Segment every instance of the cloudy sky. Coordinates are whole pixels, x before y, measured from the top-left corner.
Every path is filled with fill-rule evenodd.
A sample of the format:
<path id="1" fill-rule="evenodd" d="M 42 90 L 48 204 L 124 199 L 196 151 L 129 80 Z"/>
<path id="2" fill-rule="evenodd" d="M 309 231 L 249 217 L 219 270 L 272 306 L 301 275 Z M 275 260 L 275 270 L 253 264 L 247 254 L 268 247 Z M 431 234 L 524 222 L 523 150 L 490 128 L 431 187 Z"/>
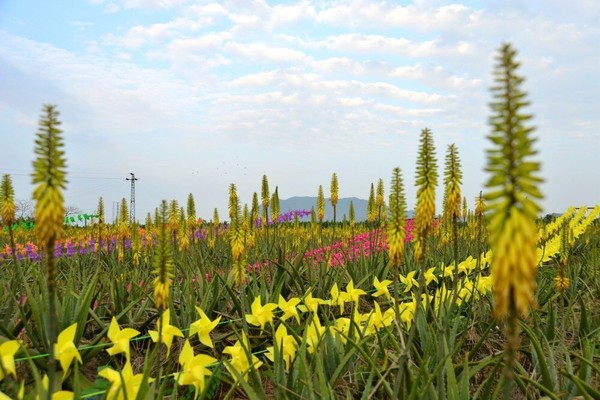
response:
<path id="1" fill-rule="evenodd" d="M 129 173 L 136 173 L 136 216 L 141 219 L 164 199 L 185 202 L 189 193 L 194 194 L 199 215 L 210 220 L 214 207 L 225 217 L 229 184 L 234 182 L 243 201 L 250 204 L 253 191 L 260 192 L 262 175 L 266 173 L 272 191 L 277 185 L 280 197 L 316 195 L 320 183 L 328 193 L 332 173 L 339 177 L 340 197 L 368 197 L 370 185 L 382 178 L 388 187 L 393 167 L 402 168 L 409 208 L 415 206 L 415 164 L 420 131 L 427 126 L 433 132 L 441 176 L 447 145 L 457 144 L 464 171 L 463 192 L 471 203 L 484 186 L 490 94 L 495 53 L 503 41 L 512 43 L 518 51 L 530 104 L 544 180 L 544 210 L 560 212 L 572 205 L 590 205 L 600 203 L 600 3 L 596 0 L 479 0 L 455 2 L 439 0 L 392 1 L 362 0 L 335 1 L 319 0 L 291 1 L 239 0 L 216 2 L 193 0 L 0 0 L 0 174 L 11 173 L 18 199 L 30 198 L 34 137 L 43 104 L 56 104 L 61 114 L 68 162 L 67 204 L 92 213 L 102 195 L 110 219 L 113 203 L 130 196 Z M 443 191 L 441 183 L 437 194 L 439 207 Z"/>

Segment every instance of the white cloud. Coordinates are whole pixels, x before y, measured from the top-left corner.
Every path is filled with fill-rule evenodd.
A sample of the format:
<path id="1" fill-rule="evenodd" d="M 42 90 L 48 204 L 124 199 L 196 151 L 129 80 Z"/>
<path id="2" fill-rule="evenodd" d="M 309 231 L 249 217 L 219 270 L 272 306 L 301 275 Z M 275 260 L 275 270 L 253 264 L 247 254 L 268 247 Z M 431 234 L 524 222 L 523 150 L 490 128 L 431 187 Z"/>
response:
<path id="1" fill-rule="evenodd" d="M 304 20 L 315 20 L 317 13 L 315 8 L 310 1 L 301 1 L 301 2 L 289 5 L 287 4 L 277 4 L 272 8 L 270 16 L 269 25 L 273 28 L 280 28 L 292 25 L 303 21 Z"/>
<path id="2" fill-rule="evenodd" d="M 463 41 L 455 43 L 446 44 L 437 39 L 427 40 L 419 42 L 413 41 L 406 38 L 387 36 L 375 34 L 347 33 L 339 35 L 327 37 L 326 39 L 312 43 L 313 46 L 351 53 L 367 53 L 374 56 L 389 55 L 401 55 L 416 58 L 443 56 L 451 56 L 460 57 L 471 54 L 474 50 L 472 45 Z"/>
<path id="3" fill-rule="evenodd" d="M 277 47 L 262 43 L 249 43 L 231 42 L 224 45 L 223 50 L 228 53 L 240 58 L 246 62 L 251 62 L 261 64 L 266 62 L 281 63 L 301 63 L 306 60 L 306 55 L 301 51 L 283 47 Z"/>
<path id="4" fill-rule="evenodd" d="M 406 29 L 408 28 L 420 31 L 458 30 L 464 30 L 468 24 L 478 19 L 480 12 L 460 4 L 453 4 L 442 6 L 437 8 L 417 5 L 411 5 L 403 6 L 390 3 L 361 0 L 353 0 L 348 2 L 334 3 L 332 7 L 326 7 L 318 13 L 317 21 L 323 23 L 342 26 L 359 27 L 390 27 Z"/>

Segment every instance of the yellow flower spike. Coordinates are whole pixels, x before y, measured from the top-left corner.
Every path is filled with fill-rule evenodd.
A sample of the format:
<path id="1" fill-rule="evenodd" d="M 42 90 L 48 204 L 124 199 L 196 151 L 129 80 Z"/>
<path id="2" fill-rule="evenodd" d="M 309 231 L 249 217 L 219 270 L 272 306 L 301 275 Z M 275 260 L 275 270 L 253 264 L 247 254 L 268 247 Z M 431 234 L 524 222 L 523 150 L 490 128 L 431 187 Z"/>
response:
<path id="1" fill-rule="evenodd" d="M 392 282 L 391 280 L 387 280 L 387 279 L 380 282 L 378 278 L 375 275 L 373 285 L 376 290 L 376 292 L 372 294 L 372 296 L 377 297 L 382 296 L 380 295 L 385 295 L 387 299 L 390 299 L 391 297 L 388 287 Z"/>
<path id="2" fill-rule="evenodd" d="M 198 338 L 201 343 L 211 348 L 214 348 L 210 335 L 210 332 L 215 329 L 221 319 L 221 315 L 214 320 L 212 322 L 200 307 L 196 307 L 196 309 L 201 318 L 189 325 L 190 327 L 189 336 L 198 335 Z"/>
<path id="3" fill-rule="evenodd" d="M 416 271 L 412 271 L 408 273 L 406 277 L 400 274 L 399 276 L 400 278 L 401 284 L 402 282 L 406 286 L 404 292 L 404 293 L 409 292 L 413 287 L 418 287 L 419 285 L 417 281 L 414 277 Z"/>
<path id="4" fill-rule="evenodd" d="M 438 279 L 434 272 L 436 268 L 434 267 L 432 267 L 427 270 L 424 275 L 426 283 L 426 285 L 428 285 L 433 281 L 435 281 L 437 283 L 438 283 Z"/>
<path id="5" fill-rule="evenodd" d="M 516 51 L 507 43 L 502 45 L 496 58 L 497 62 L 494 71 L 493 101 L 490 105 L 492 114 L 489 120 L 492 130 L 489 136 L 493 148 L 487 150 L 488 158 L 486 169 L 490 174 L 485 198 L 488 202 L 490 248 L 492 252 L 493 293 L 495 302 L 494 311 L 499 318 L 505 320 L 507 341 L 506 346 L 507 359 L 505 376 L 511 381 L 513 376 L 512 370 L 519 341 L 519 328 L 518 318 L 529 315 L 531 307 L 535 306 L 535 295 L 537 268 L 537 235 L 536 219 L 541 209 L 537 201 L 544 198 L 538 187 L 543 180 L 540 176 L 540 163 L 535 160 L 536 150 L 534 146 L 535 140 L 531 134 L 535 128 L 527 125 L 532 116 L 523 110 L 529 104 L 526 93 L 521 88 L 524 78 L 517 73 L 520 63 L 516 61 Z"/>
<path id="6" fill-rule="evenodd" d="M 437 184 L 437 161 L 435 157 L 435 149 L 433 141 L 433 134 L 427 127 L 421 131 L 418 159 L 416 171 L 417 203 L 414 220 L 414 234 L 416 239 L 415 248 L 415 259 L 419 262 L 423 259 L 426 249 L 428 235 L 432 232 L 435 216 L 435 188 Z"/>
<path id="7" fill-rule="evenodd" d="M 81 365 L 82 360 L 78 350 L 73 341 L 74 341 L 77 328 L 77 323 L 74 323 L 59 334 L 55 346 L 55 359 L 58 359 L 65 375 L 74 358 L 78 360 Z"/>
<path id="8" fill-rule="evenodd" d="M 568 277 L 564 276 L 556 276 L 554 279 L 554 285 L 557 290 L 562 291 L 567 290 L 570 285 L 570 280 Z"/>
<path id="9" fill-rule="evenodd" d="M 301 300 L 297 297 L 292 298 L 287 301 L 280 295 L 279 297 L 278 306 L 281 311 L 283 311 L 283 315 L 280 318 L 281 321 L 284 321 L 292 317 L 294 317 L 299 324 L 300 320 L 297 307 Z"/>
<path id="10" fill-rule="evenodd" d="M 389 257 L 389 264 L 391 268 L 398 268 L 402 264 L 404 252 L 406 231 L 405 228 L 405 216 L 406 202 L 404 194 L 402 177 L 400 168 L 396 167 L 393 171 L 391 186 L 391 191 L 389 197 L 389 203 L 390 219 L 387 225 L 387 233 L 389 249 L 388 251 Z"/>
<path id="11" fill-rule="evenodd" d="M 110 382 L 110 387 L 106 393 L 107 400 L 115 400 L 136 399 L 140 388 L 144 378 L 144 374 L 134 374 L 130 363 L 128 360 L 120 372 L 108 367 L 99 371 L 98 376 L 102 377 Z M 153 378 L 149 378 L 147 382 L 149 383 L 153 381 Z"/>
<path id="12" fill-rule="evenodd" d="M 226 367 L 230 372 L 233 378 L 237 381 L 237 375 L 232 371 L 236 371 L 247 381 L 248 377 L 247 373 L 252 367 L 258 369 L 263 363 L 255 356 L 251 354 L 251 350 L 249 346 L 248 339 L 244 331 L 242 333 L 242 338 L 236 342 L 233 346 L 228 346 L 224 348 L 223 353 L 231 355 L 231 359 L 226 362 Z"/>
<path id="13" fill-rule="evenodd" d="M 168 309 L 163 312 L 162 317 L 157 323 L 157 331 L 151 330 L 148 332 L 153 342 L 159 342 L 159 330 L 161 334 L 160 342 L 165 344 L 167 348 L 167 357 L 169 356 L 174 336 L 183 337 L 184 336 L 180 329 L 174 326 L 170 325 L 170 310 Z"/>
<path id="14" fill-rule="evenodd" d="M 10 175 L 4 174 L 0 186 L 0 216 L 2 223 L 10 229 L 13 224 L 15 220 L 15 212 L 14 195 L 14 191 Z"/>
<path id="15" fill-rule="evenodd" d="M 359 288 L 354 288 L 354 285 L 353 280 L 350 280 L 348 284 L 347 283 L 346 291 L 349 301 L 353 301 L 355 303 L 355 307 L 358 308 L 359 304 L 359 298 L 361 295 L 365 295 L 366 293 L 365 291 Z"/>
<path id="16" fill-rule="evenodd" d="M 20 348 L 20 343 L 16 340 L 11 340 L 0 344 L 0 382 L 5 378 L 5 374 L 10 374 L 16 379 L 16 372 L 14 360 L 14 356 Z"/>
<path id="17" fill-rule="evenodd" d="M 159 229 L 157 236 L 157 243 L 154 249 L 153 264 L 156 277 L 154 280 L 154 301 L 157 308 L 164 310 L 168 308 L 169 304 L 170 279 L 174 276 L 172 272 L 174 267 L 173 258 L 173 251 L 167 225 L 167 214 L 168 206 L 166 200 L 162 200 L 156 223 Z"/>
<path id="18" fill-rule="evenodd" d="M 278 347 L 284 361 L 286 370 L 290 370 L 289 369 L 295 357 L 298 345 L 297 341 L 293 335 L 288 335 L 287 330 L 284 324 L 280 324 L 278 328 L 275 333 L 274 344 L 274 346 L 270 346 L 267 349 L 266 357 L 270 360 L 274 362 L 275 360 L 275 352 L 274 347 L 275 345 Z"/>
<path id="19" fill-rule="evenodd" d="M 181 372 L 176 375 L 178 384 L 181 385 L 193 385 L 195 389 L 194 400 L 201 394 L 205 386 L 205 377 L 211 375 L 212 371 L 207 367 L 218 362 L 216 358 L 203 354 L 194 355 L 194 352 L 187 338 L 180 354 L 179 361 L 183 368 Z"/>
<path id="20" fill-rule="evenodd" d="M 264 325 L 267 323 L 273 324 L 273 320 L 274 316 L 273 311 L 277 308 L 277 304 L 272 303 L 268 303 L 263 306 L 261 302 L 260 296 L 257 296 L 253 302 L 251 306 L 251 314 L 247 314 L 246 317 L 247 322 L 253 325 L 262 327 L 260 328 L 264 330 Z"/>
<path id="21" fill-rule="evenodd" d="M 132 328 L 128 328 L 120 329 L 119 325 L 115 317 L 113 316 L 108 332 L 108 338 L 114 345 L 106 350 L 108 354 L 113 355 L 121 353 L 125 353 L 127 360 L 130 360 L 130 340 L 140 334 L 140 332 Z"/>

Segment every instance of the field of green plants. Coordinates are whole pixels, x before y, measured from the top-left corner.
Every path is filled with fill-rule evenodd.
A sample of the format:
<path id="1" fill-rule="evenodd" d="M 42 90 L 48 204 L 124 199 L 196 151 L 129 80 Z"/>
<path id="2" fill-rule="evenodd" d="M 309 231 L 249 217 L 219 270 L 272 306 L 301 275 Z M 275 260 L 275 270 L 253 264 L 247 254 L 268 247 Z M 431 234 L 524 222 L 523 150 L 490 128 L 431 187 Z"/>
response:
<path id="1" fill-rule="evenodd" d="M 191 193 L 184 207 L 176 200 L 163 200 L 142 224 L 130 221 L 125 200 L 117 223 L 106 224 L 101 196 L 95 216 L 85 215 L 86 227 L 74 226 L 65 216 L 62 192 L 66 186 L 66 162 L 56 106 L 44 106 L 36 137 L 33 170 L 35 213 L 33 221 L 16 221 L 12 177 L 4 175 L 0 189 L 0 284 L 0 399 L 122 399 L 271 398 L 302 399 L 324 398 L 429 399 L 600 399 L 600 206 L 569 207 L 562 215 L 540 219 L 540 170 L 515 55 L 509 44 L 498 51 L 490 124 L 487 185 L 472 203 L 461 192 L 462 174 L 458 148 L 452 144 L 447 150 L 439 186 L 433 132 L 421 130 L 415 185 L 417 192 L 415 219 L 406 220 L 407 203 L 401 167 L 393 169 L 387 189 L 383 179 L 371 188 L 367 221 L 355 221 L 352 208 L 344 220 L 323 221 L 326 200 L 336 208 L 340 184 L 333 173 L 327 200 L 321 184 L 316 209 L 280 212 L 277 192 L 270 192 L 267 176 L 248 204 L 238 197 L 235 184 L 230 184 L 228 216 L 214 214 L 210 222 L 198 217 Z M 443 190 L 443 210 L 435 211 L 436 190 Z"/>

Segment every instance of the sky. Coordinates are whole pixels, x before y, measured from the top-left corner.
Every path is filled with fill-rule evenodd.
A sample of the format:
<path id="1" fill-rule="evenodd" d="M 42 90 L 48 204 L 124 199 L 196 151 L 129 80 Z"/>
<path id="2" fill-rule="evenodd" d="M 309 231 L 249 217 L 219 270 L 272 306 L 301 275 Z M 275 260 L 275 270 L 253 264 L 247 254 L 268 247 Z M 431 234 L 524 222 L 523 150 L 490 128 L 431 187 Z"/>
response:
<path id="1" fill-rule="evenodd" d="M 136 219 L 142 220 L 164 200 L 176 200 L 185 208 L 189 192 L 194 195 L 198 216 L 211 220 L 215 207 L 226 220 L 229 185 L 235 183 L 241 202 L 251 204 L 252 192 L 260 193 L 263 174 L 267 176 L 271 193 L 277 186 L 279 197 L 316 196 L 320 184 L 328 197 L 332 173 L 338 176 L 340 197 L 368 198 L 371 184 L 383 178 L 387 196 L 393 168 L 401 167 L 408 207 L 416 206 L 415 169 L 420 133 L 425 127 L 432 130 L 438 163 L 437 211 L 442 212 L 444 158 L 449 144 L 457 145 L 463 169 L 463 193 L 472 208 L 480 189 L 485 191 L 490 108 L 495 56 L 502 43 L 509 42 L 517 49 L 529 105 L 541 169 L 544 212 L 563 212 L 567 207 L 600 204 L 600 12 L 598 0 L 479 0 L 467 1 L 415 0 L 411 1 L 339 0 L 270 1 L 262 0 L 201 1 L 173 0 L 0 0 L 0 174 L 11 174 L 16 199 L 31 199 L 35 135 L 44 104 L 55 104 L 60 112 L 68 169 L 65 204 L 93 214 L 102 195 L 108 220 L 113 218 L 114 204 L 130 197 L 130 172 L 136 175 Z"/>

